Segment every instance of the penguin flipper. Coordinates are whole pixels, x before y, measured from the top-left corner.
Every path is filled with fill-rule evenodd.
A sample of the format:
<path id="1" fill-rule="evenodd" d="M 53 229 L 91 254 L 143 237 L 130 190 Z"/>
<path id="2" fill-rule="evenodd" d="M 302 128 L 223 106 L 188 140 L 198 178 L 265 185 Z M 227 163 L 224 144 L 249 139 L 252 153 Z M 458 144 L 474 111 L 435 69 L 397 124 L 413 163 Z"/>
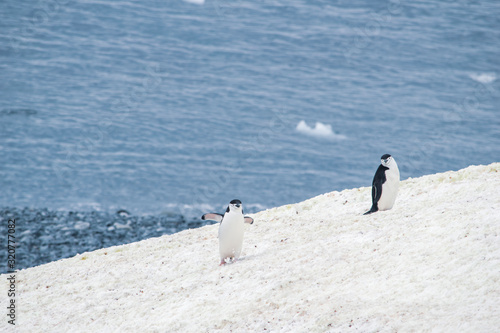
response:
<path id="1" fill-rule="evenodd" d="M 368 215 L 370 214 L 378 211 L 378 202 L 381 196 L 382 190 L 382 183 L 376 181 L 375 180 L 372 186 L 372 205 L 371 209 L 363 214 L 364 215 Z"/>
<path id="2" fill-rule="evenodd" d="M 373 206 L 377 206 L 378 202 L 379 201 L 382 194 L 382 183 L 380 182 L 375 182 L 372 187 L 372 202 Z"/>
<path id="3" fill-rule="evenodd" d="M 208 214 L 204 214 L 201 218 L 203 220 L 213 220 L 219 222 L 221 222 L 223 218 L 223 215 L 216 213 L 206 213 Z"/>
<path id="4" fill-rule="evenodd" d="M 253 224 L 254 221 L 253 218 L 246 216 L 244 218 L 245 223 L 252 224 Z"/>

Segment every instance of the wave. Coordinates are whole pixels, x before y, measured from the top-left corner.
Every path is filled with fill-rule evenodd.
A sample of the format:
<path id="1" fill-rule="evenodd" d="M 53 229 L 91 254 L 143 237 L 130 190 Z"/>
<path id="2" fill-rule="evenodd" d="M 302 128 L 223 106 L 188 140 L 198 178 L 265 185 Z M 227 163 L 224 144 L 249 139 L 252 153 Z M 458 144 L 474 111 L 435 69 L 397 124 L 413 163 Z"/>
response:
<path id="1" fill-rule="evenodd" d="M 4 115 L 8 116 L 11 115 L 15 115 L 28 116 L 37 114 L 37 111 L 32 109 L 22 108 L 6 108 L 0 110 L 0 115 Z"/>
<path id="2" fill-rule="evenodd" d="M 303 119 L 296 125 L 296 131 L 306 135 L 323 138 L 339 140 L 346 139 L 345 135 L 335 133 L 332 129 L 331 125 L 320 123 L 322 122 L 316 122 L 314 129 L 308 125 Z"/>

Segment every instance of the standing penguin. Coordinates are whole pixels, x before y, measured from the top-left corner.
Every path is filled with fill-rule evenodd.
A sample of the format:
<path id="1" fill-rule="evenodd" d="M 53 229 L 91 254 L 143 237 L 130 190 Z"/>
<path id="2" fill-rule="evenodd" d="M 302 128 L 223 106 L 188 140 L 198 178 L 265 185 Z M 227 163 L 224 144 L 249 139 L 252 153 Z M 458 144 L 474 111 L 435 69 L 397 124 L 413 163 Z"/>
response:
<path id="1" fill-rule="evenodd" d="M 372 184 L 372 206 L 370 210 L 363 215 L 366 215 L 380 210 L 382 211 L 391 209 L 393 207 L 398 192 L 400 177 L 399 169 L 396 162 L 392 156 L 388 154 L 384 154 L 381 158 L 381 164 L 378 168 L 374 176 Z"/>
<path id="2" fill-rule="evenodd" d="M 239 258 L 241 251 L 243 241 L 244 229 L 244 223 L 252 224 L 254 220 L 250 217 L 245 217 L 243 214 L 243 209 L 241 201 L 237 199 L 233 199 L 229 204 L 224 215 L 213 213 L 204 214 L 201 218 L 203 220 L 214 220 L 220 222 L 218 234 L 219 242 L 219 249 L 221 261 L 219 265 L 223 265 L 227 262 L 233 261 Z"/>

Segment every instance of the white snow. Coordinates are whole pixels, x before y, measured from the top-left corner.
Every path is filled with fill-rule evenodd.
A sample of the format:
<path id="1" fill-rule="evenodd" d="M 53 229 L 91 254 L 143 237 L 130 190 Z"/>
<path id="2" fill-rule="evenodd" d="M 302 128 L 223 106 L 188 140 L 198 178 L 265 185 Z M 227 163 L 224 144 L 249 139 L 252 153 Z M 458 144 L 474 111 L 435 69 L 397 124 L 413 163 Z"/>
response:
<path id="1" fill-rule="evenodd" d="M 320 122 L 316 122 L 314 129 L 308 125 L 303 119 L 296 125 L 296 130 L 301 133 L 306 135 L 325 138 L 334 139 L 345 139 L 346 137 L 340 134 L 336 134 L 332 129 L 331 125 L 327 124 L 324 124 Z"/>
<path id="2" fill-rule="evenodd" d="M 262 331 L 283 332 L 397 332 L 494 332 L 500 327 L 500 162 L 485 166 L 472 166 L 457 172 L 448 172 L 402 181 L 394 209 L 363 216 L 371 203 L 369 187 L 328 193 L 302 202 L 271 209 L 253 215 L 255 224 L 247 225 L 241 259 L 235 263 L 219 267 L 217 224 L 135 243 L 103 249 L 20 271 L 17 275 L 18 332 L 230 332 Z M 0 326 L 2 333 L 10 328 L 5 315 L 7 298 L 5 293 L 0 299 L 4 314 Z M 6 275 L 1 275 L 3 290 L 7 290 Z"/>

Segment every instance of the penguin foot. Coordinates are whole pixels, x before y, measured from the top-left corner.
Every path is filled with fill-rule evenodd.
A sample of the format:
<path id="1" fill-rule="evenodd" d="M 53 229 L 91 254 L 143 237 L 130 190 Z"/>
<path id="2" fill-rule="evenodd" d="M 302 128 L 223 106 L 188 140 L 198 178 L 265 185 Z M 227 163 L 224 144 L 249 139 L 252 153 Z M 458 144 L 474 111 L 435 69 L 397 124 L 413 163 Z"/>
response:
<path id="1" fill-rule="evenodd" d="M 222 259 L 219 266 L 222 266 L 229 263 L 233 263 L 237 261 L 237 258 L 232 257 L 228 257 L 223 259 Z"/>
<path id="2" fill-rule="evenodd" d="M 363 215 L 369 215 L 370 214 L 378 211 L 378 208 L 377 210 L 371 209 L 370 210 L 364 213 Z"/>
<path id="3" fill-rule="evenodd" d="M 221 262 L 219 266 L 222 266 L 226 264 L 231 262 L 232 261 L 230 257 L 226 257 L 228 258 L 221 259 Z"/>

